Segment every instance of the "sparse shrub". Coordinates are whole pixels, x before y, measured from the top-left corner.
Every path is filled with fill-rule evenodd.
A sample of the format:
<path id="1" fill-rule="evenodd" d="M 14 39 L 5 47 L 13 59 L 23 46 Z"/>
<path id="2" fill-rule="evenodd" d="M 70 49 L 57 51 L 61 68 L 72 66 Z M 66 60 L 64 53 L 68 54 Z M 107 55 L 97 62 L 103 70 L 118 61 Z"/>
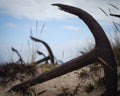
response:
<path id="1" fill-rule="evenodd" d="M 79 72 L 75 72 L 75 74 L 77 74 L 79 79 L 82 78 L 84 78 L 88 76 L 88 74 L 86 70 L 83 70 Z"/>
<path id="2" fill-rule="evenodd" d="M 99 65 L 101 64 L 97 63 L 89 66 L 90 70 L 90 71 L 95 72 L 99 70 L 101 66 Z"/>
<path id="3" fill-rule="evenodd" d="M 27 77 L 25 75 L 34 76 L 37 72 L 36 69 L 36 67 L 31 64 L 18 64 L 11 63 L 7 64 L 4 64 L 0 65 L 0 79 L 1 77 L 0 84 L 1 86 L 5 86 L 7 84 L 11 81 L 20 80 L 21 81 L 25 81 L 23 80 Z M 25 74 L 23 75 L 21 74 Z"/>
<path id="4" fill-rule="evenodd" d="M 93 84 L 92 83 L 88 83 L 85 87 L 85 92 L 89 93 L 90 92 L 94 90 L 95 88 Z"/>
<path id="5" fill-rule="evenodd" d="M 62 86 L 60 90 L 63 92 L 56 95 L 59 96 L 73 96 L 73 95 L 70 91 L 69 93 L 69 88 L 66 88 Z"/>
<path id="6" fill-rule="evenodd" d="M 74 95 L 78 94 L 79 88 L 81 84 L 81 82 L 79 83 L 78 84 L 75 88 L 73 92 Z"/>
<path id="7" fill-rule="evenodd" d="M 44 64 L 40 65 L 40 68 L 42 72 L 44 72 L 50 70 L 50 69 L 55 67 L 57 65 L 55 64 Z"/>
<path id="8" fill-rule="evenodd" d="M 81 78 L 88 75 L 88 74 L 84 69 L 81 73 L 80 71 L 80 76 Z"/>
<path id="9" fill-rule="evenodd" d="M 30 89 L 23 91 L 25 92 L 21 92 L 21 95 L 24 96 L 37 96 L 37 94 L 34 88 L 28 88 Z"/>

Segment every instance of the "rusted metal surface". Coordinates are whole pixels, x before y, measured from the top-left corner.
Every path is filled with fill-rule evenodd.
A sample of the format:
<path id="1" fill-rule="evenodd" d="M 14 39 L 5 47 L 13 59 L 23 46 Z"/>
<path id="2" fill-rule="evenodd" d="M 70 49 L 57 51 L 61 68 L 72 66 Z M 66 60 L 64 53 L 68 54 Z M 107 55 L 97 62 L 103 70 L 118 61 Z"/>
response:
<path id="1" fill-rule="evenodd" d="M 89 14 L 83 10 L 78 8 L 66 5 L 60 4 L 53 4 L 54 6 L 58 6 L 60 10 L 62 10 L 69 13 L 73 14 L 77 16 L 84 21 L 92 33 L 95 39 L 95 44 L 96 44 L 94 49 L 87 53 L 83 55 L 69 61 L 56 67 L 53 69 L 43 73 L 36 77 L 32 79 L 17 85 L 11 88 L 11 90 L 16 91 L 24 90 L 30 87 L 31 86 L 50 80 L 57 77 L 81 68 L 85 66 L 89 65 L 93 63 L 99 62 L 103 65 L 105 77 L 106 89 L 106 95 L 104 96 L 118 96 L 116 95 L 117 93 L 117 65 L 115 61 L 113 52 L 109 41 L 105 33 L 101 27 L 93 17 Z"/>

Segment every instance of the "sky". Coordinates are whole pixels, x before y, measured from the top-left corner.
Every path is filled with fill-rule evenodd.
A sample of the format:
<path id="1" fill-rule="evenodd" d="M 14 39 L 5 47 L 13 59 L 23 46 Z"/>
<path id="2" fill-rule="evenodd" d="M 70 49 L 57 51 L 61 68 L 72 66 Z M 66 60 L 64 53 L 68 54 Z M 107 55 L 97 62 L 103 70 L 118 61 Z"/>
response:
<path id="1" fill-rule="evenodd" d="M 56 3 L 60 3 L 78 7 L 86 11 L 94 17 L 100 24 L 105 31 L 108 36 L 110 32 L 114 32 L 114 27 L 112 22 L 120 23 L 120 20 L 116 18 L 109 16 L 105 16 L 107 15 L 99 9 L 101 8 L 109 15 L 111 10 L 112 13 L 119 14 L 120 10 L 115 8 L 116 7 L 111 6 L 111 4 L 117 6 L 119 9 L 120 1 L 118 0 L 0 0 L 0 62 L 9 62 L 12 58 L 15 62 L 18 58 L 16 54 L 12 52 L 11 47 L 13 47 L 17 49 L 25 61 L 26 62 L 28 62 L 32 57 L 32 52 L 37 50 L 41 51 L 46 54 L 46 57 L 48 54 L 44 46 L 41 44 L 36 43 L 32 41 L 29 37 L 31 35 L 44 41 L 50 46 L 56 58 L 65 62 L 80 55 L 80 51 L 86 48 L 90 45 L 94 44 L 94 39 L 91 33 L 88 28 L 84 23 L 82 20 L 75 16 L 64 12 L 59 10 L 58 9 L 57 7 L 50 5 Z M 36 59 L 41 58 L 43 58 L 36 55 Z"/>

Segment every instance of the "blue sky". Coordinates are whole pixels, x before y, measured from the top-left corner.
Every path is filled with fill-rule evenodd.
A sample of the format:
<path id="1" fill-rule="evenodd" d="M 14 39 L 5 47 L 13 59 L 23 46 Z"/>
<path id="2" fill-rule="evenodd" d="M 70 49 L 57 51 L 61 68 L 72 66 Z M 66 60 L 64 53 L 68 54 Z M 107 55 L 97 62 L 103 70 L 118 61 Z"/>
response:
<path id="1" fill-rule="evenodd" d="M 111 17 L 107 17 L 98 7 L 100 7 L 106 11 L 109 15 L 109 11 L 108 8 L 110 8 L 111 12 L 114 13 L 119 13 L 120 11 L 109 5 L 109 3 L 110 3 L 119 7 L 120 3 L 120 1 L 118 0 L 58 0 L 46 0 L 0 0 L 0 61 L 3 62 L 8 62 L 11 58 L 16 59 L 17 59 L 16 55 L 12 53 L 11 48 L 12 47 L 16 48 L 21 54 L 24 60 L 27 61 L 30 59 L 31 55 L 31 51 L 28 46 L 28 42 L 31 42 L 31 46 L 35 45 L 34 44 L 29 38 L 30 34 L 30 30 L 32 30 L 32 35 L 43 40 L 49 44 L 52 49 L 54 54 L 58 59 L 62 59 L 63 61 L 67 61 L 79 55 L 79 51 L 86 47 L 90 43 L 94 43 L 94 39 L 93 39 L 92 35 L 87 27 L 83 22 L 83 21 L 78 18 L 77 17 L 67 13 L 60 11 L 57 7 L 51 6 L 51 4 L 56 3 L 61 3 L 70 5 L 78 7 L 83 9 L 91 14 L 101 25 L 104 29 L 106 33 L 113 32 L 114 28 L 112 22 L 114 21 L 118 23 L 120 21 L 116 18 Z M 42 45 L 38 44 L 37 43 L 38 50 L 44 51 L 47 56 L 47 53 L 45 49 Z M 43 25 L 45 25 L 43 29 L 41 35 L 40 33 Z M 37 30 L 36 28 L 36 22 L 38 22 Z M 64 51 L 64 59 L 62 55 Z"/>

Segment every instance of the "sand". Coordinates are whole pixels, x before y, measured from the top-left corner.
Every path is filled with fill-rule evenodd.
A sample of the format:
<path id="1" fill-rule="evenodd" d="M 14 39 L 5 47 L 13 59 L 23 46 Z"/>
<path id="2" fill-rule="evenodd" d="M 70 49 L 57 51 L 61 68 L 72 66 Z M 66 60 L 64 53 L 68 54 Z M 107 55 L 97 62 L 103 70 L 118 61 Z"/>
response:
<path id="1" fill-rule="evenodd" d="M 33 94 L 33 91 L 30 91 L 30 90 L 34 88 L 35 93 L 40 95 L 37 95 L 38 96 L 100 96 L 100 94 L 102 94 L 105 89 L 104 86 L 99 86 L 101 87 L 97 88 L 90 92 L 89 93 L 85 92 L 85 86 L 89 83 L 93 83 L 94 85 L 94 80 L 93 80 L 91 75 L 92 73 L 88 71 L 88 73 L 89 75 L 82 78 L 79 78 L 78 73 L 80 73 L 81 70 L 77 70 L 72 72 L 59 77 L 48 81 L 41 84 L 36 85 L 29 89 L 29 92 L 31 92 L 31 94 Z M 11 87 L 12 86 L 17 84 L 21 82 L 18 79 L 17 81 L 11 82 L 5 87 L 3 88 L 2 86 L 0 89 L 1 89 L 0 92 L 1 95 L 0 96 L 23 96 L 18 93 L 11 92 L 13 93 L 7 92 Z M 59 94 L 62 93 L 74 94 L 74 95 L 57 95 Z M 78 84 L 79 86 L 77 90 L 77 93 L 75 94 L 74 93 L 76 88 L 77 88 Z M 120 88 L 120 81 L 119 83 L 119 90 Z M 119 71 L 118 73 L 120 73 L 120 70 Z M 34 96 L 35 96 L 35 95 L 31 95 Z M 120 68 L 118 68 L 119 70 Z M 103 73 L 102 74 L 103 76 Z"/>

